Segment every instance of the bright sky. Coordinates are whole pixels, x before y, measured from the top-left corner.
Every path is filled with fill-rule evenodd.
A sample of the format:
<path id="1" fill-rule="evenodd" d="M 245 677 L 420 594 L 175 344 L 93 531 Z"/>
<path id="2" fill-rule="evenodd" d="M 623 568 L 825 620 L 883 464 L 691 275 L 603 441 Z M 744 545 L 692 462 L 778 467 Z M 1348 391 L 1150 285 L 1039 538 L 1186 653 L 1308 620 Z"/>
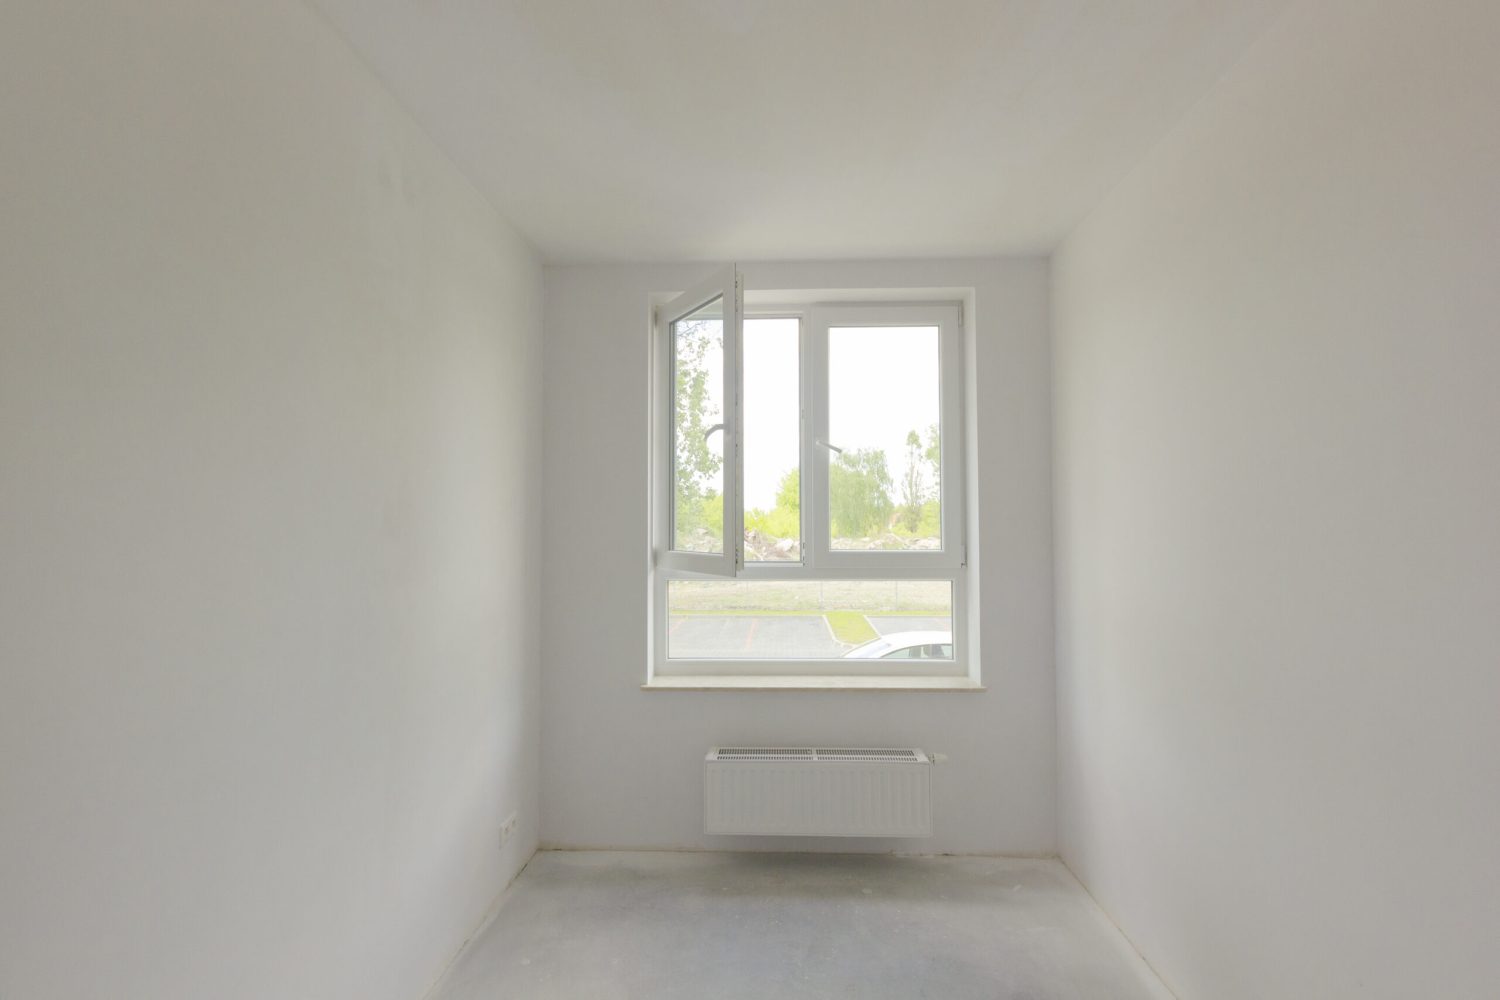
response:
<path id="1" fill-rule="evenodd" d="M 940 420 L 939 340 L 936 327 L 832 328 L 829 343 L 830 442 L 848 451 L 871 447 L 883 449 L 899 501 L 899 486 L 906 471 L 906 436 L 914 428 L 925 440 L 928 428 Z M 794 319 L 747 319 L 744 323 L 743 366 L 745 436 L 745 509 L 771 509 L 781 477 L 799 463 L 798 321 Z"/>

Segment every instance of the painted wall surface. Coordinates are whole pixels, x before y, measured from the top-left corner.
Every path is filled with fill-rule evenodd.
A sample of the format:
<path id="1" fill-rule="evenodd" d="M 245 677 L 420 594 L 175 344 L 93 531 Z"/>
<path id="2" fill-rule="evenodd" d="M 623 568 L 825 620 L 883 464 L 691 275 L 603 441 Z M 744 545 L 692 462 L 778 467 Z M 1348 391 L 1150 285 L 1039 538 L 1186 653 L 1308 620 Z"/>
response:
<path id="1" fill-rule="evenodd" d="M 102 998 L 419 998 L 534 848 L 537 801 L 536 533 L 539 529 L 540 264 L 395 104 L 326 24 L 296 0 L 248 3 L 8 1 L 0 10 L 0 850 L 0 996 L 22 1000 Z M 497 831 L 512 808 L 522 828 L 502 852 Z"/>
<path id="2" fill-rule="evenodd" d="M 1500 5 L 1470 0 L 1439 4 L 1337 0 L 1292 6 L 1189 118 L 1070 238 L 1055 264 L 1059 582 L 1060 839 L 1064 858 L 1184 1000 L 1490 998 L 1500 995 L 1500 364 Z"/>
<path id="3" fill-rule="evenodd" d="M 711 264 L 549 267 L 546 271 L 545 560 L 543 576 L 543 842 L 571 846 L 1048 853 L 1054 849 L 1054 678 L 1052 669 L 1048 273 L 1044 260 L 1004 260 L 744 265 L 748 289 L 975 288 L 978 336 L 971 368 L 977 393 L 976 551 L 981 597 L 984 693 L 669 692 L 640 690 L 646 675 L 648 620 L 649 301 L 652 294 L 684 289 L 714 272 Z M 917 842 L 711 838 L 703 836 L 702 759 L 708 747 L 725 742 L 807 743 L 917 745 L 951 757 L 934 772 L 935 837 Z"/>

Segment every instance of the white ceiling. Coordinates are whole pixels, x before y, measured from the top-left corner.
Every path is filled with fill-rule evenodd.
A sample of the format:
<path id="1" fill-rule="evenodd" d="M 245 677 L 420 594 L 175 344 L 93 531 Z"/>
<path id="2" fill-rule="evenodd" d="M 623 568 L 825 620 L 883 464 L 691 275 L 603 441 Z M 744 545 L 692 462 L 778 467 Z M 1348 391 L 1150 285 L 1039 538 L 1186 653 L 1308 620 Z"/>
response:
<path id="1" fill-rule="evenodd" d="M 1049 251 L 1264 29 L 1282 0 L 314 0 L 488 198 L 553 261 L 965 256 Z"/>

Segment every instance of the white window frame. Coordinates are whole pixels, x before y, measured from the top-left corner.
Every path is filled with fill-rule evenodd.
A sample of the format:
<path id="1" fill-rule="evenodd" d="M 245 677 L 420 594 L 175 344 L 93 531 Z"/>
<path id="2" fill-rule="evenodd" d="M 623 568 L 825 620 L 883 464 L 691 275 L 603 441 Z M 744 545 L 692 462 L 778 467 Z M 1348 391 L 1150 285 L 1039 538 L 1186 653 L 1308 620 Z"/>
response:
<path id="1" fill-rule="evenodd" d="M 651 647 L 649 677 L 778 676 L 969 678 L 968 575 L 965 503 L 964 309 L 957 301 L 832 302 L 801 305 L 743 307 L 743 286 L 732 267 L 656 310 L 652 333 L 652 485 Z M 932 326 L 939 327 L 941 450 L 939 455 L 942 549 L 934 551 L 836 550 L 830 548 L 828 506 L 829 443 L 828 343 L 832 327 Z M 884 659 L 669 659 L 667 655 L 667 592 L 670 581 L 711 578 L 751 581 L 800 580 L 938 580 L 950 582 L 953 660 Z M 744 562 L 743 546 L 740 349 L 744 319 L 797 318 L 800 334 L 801 563 Z M 727 305 L 725 329 L 726 424 L 734 429 L 725 439 L 726 470 L 725 555 L 668 551 L 675 491 L 672 464 L 673 389 L 671 324 L 732 287 L 734 291 L 733 353 Z"/>
<path id="2" fill-rule="evenodd" d="M 966 563 L 964 536 L 963 387 L 961 309 L 957 303 L 911 304 L 888 303 L 876 305 L 819 305 L 812 308 L 812 350 L 807 350 L 804 336 L 804 366 L 811 369 L 811 382 L 804 382 L 804 412 L 812 417 L 811 439 L 814 450 L 809 468 L 814 513 L 811 525 L 806 513 L 809 506 L 804 501 L 804 538 L 811 541 L 811 563 L 819 570 L 843 569 L 876 570 L 886 574 L 905 573 L 915 569 L 959 569 Z M 829 440 L 828 348 L 831 328 L 911 327 L 936 325 L 939 329 L 940 371 L 940 468 L 942 550 L 927 552 L 901 552 L 832 550 L 830 540 L 828 473 L 831 453 L 839 444 Z"/>

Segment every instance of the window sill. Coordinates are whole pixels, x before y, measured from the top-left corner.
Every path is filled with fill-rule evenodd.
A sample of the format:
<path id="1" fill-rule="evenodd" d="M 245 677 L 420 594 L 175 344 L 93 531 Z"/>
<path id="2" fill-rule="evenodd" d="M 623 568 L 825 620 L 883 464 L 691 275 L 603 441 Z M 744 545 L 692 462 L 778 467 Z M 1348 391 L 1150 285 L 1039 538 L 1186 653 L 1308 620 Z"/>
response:
<path id="1" fill-rule="evenodd" d="M 897 692 L 984 692 L 984 686 L 968 677 L 919 676 L 797 675 L 698 675 L 694 676 L 658 676 L 641 685 L 642 690 L 651 691 L 874 691 Z"/>

